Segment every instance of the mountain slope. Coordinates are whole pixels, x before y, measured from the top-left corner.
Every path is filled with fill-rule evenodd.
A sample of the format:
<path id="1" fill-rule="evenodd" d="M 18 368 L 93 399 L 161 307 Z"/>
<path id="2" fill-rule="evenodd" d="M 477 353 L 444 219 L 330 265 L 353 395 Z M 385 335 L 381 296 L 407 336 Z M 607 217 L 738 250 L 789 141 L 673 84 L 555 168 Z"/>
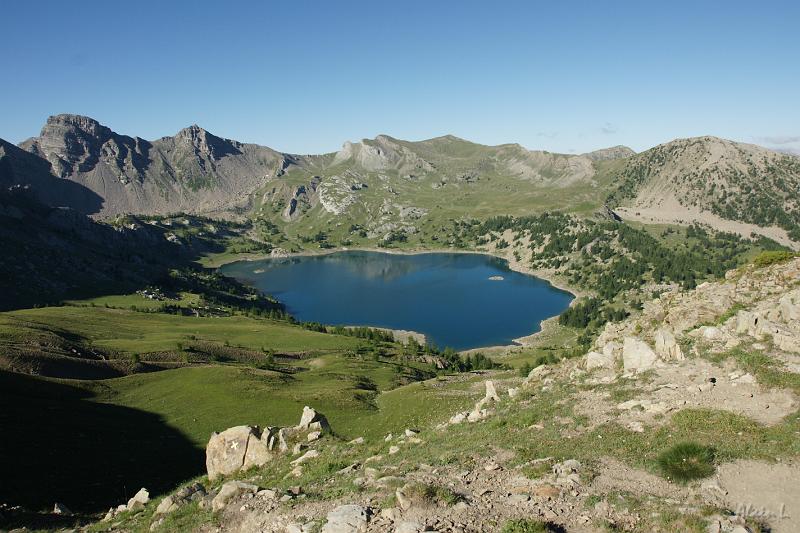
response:
<path id="1" fill-rule="evenodd" d="M 494 179 L 511 180 L 512 187 L 532 191 L 542 187 L 562 188 L 580 184 L 594 186 L 595 162 L 630 156 L 630 149 L 618 147 L 582 155 L 564 155 L 538 151 L 529 151 L 518 145 L 485 146 L 448 136 L 417 142 L 402 141 L 385 135 L 355 143 L 346 142 L 339 152 L 332 154 L 301 156 L 281 153 L 266 147 L 220 138 L 195 125 L 184 129 L 174 136 L 151 141 L 118 134 L 90 117 L 64 114 L 50 117 L 39 135 L 20 144 L 20 148 L 44 160 L 37 165 L 42 170 L 49 163 L 52 175 L 81 185 L 102 198 L 102 206 L 86 205 L 84 211 L 102 216 L 124 213 L 154 214 L 180 211 L 204 213 L 241 211 L 259 196 L 274 203 L 290 204 L 294 200 L 312 196 L 321 184 L 320 199 L 308 198 L 310 202 L 333 214 L 342 214 L 350 205 L 359 203 L 359 197 L 349 192 L 367 188 L 378 178 L 397 191 L 396 184 L 413 183 L 412 189 L 440 189 L 448 185 L 469 185 Z M 285 213 L 286 220 L 296 220 L 302 213 Z M 16 176 L 14 183 L 25 183 L 25 176 Z M 295 179 L 280 179 L 290 173 Z"/>
<path id="2" fill-rule="evenodd" d="M 421 141 L 406 141 L 383 135 L 353 143 L 348 142 L 336 153 L 299 156 L 215 136 L 195 125 L 155 141 L 120 135 L 90 118 L 74 115 L 50 116 L 40 136 L 20 143 L 21 151 L 4 142 L 0 150 L 0 177 L 6 184 L 27 183 L 44 192 L 43 182 L 79 185 L 69 194 L 49 194 L 45 202 L 64 201 L 86 213 L 107 216 L 122 213 L 163 214 L 180 211 L 228 216 L 248 214 L 299 238 L 323 231 L 347 242 L 351 238 L 336 228 L 357 227 L 373 240 L 440 232 L 443 226 L 466 217 L 481 218 L 499 214 L 520 215 L 555 209 L 589 214 L 608 202 L 629 219 L 680 224 L 699 222 L 748 236 L 755 231 L 786 244 L 800 241 L 800 159 L 763 148 L 712 137 L 679 139 L 638 154 L 621 145 L 577 156 L 530 150 L 516 144 L 485 146 L 449 135 Z"/>
<path id="3" fill-rule="evenodd" d="M 640 216 L 663 220 L 697 220 L 708 222 L 718 219 L 738 221 L 762 227 L 774 226 L 784 231 L 774 231 L 772 237 L 784 236 L 800 242 L 800 158 L 776 152 L 754 145 L 739 143 L 713 137 L 699 137 L 677 140 L 657 146 L 628 159 L 621 170 L 615 174 L 616 189 L 611 195 L 611 203 L 631 208 L 623 211 L 638 212 Z"/>
<path id="4" fill-rule="evenodd" d="M 95 192 L 103 198 L 102 207 L 90 214 L 110 215 L 122 213 L 152 214 L 181 211 L 206 212 L 237 207 L 245 204 L 249 193 L 279 172 L 286 163 L 286 156 L 267 148 L 216 137 L 196 125 L 182 130 L 176 135 L 151 142 L 140 138 L 119 135 L 89 117 L 73 115 L 57 115 L 49 118 L 39 136 L 20 143 L 21 148 L 49 162 L 55 176 L 69 179 Z"/>

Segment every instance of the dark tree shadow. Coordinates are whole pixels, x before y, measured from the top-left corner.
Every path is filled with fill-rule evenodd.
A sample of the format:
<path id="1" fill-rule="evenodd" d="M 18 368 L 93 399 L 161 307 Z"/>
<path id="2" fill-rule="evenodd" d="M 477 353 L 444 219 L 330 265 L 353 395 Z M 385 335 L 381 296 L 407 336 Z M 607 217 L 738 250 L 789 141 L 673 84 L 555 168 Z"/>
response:
<path id="1" fill-rule="evenodd" d="M 94 394 L 89 389 L 9 372 L 0 371 L 0 471 L 3 479 L 0 485 L 0 502 L 22 506 L 32 511 L 50 511 L 56 501 L 79 513 L 99 512 L 125 502 L 143 486 L 155 495 L 171 489 L 181 482 L 196 475 L 204 470 L 204 452 L 193 445 L 187 437 L 177 430 L 168 426 L 159 416 L 133 409 L 93 401 Z"/>

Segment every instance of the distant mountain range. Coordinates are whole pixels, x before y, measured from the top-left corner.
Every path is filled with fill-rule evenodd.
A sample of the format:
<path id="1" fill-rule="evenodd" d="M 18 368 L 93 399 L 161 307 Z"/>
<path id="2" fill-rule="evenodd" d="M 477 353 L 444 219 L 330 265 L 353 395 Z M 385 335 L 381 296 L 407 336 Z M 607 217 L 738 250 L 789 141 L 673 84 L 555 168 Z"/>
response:
<path id="1" fill-rule="evenodd" d="M 15 146 L 0 139 L 0 185 L 29 184 L 46 204 L 69 206 L 89 215 L 107 217 L 123 213 L 158 214 L 182 212 L 220 216 L 249 216 L 268 219 L 277 224 L 311 228 L 336 221 L 356 223 L 377 237 L 392 231 L 416 231 L 428 221 L 465 216 L 517 215 L 545 209 L 562 209 L 585 213 L 609 203 L 627 217 L 646 221 L 685 223 L 699 221 L 727 229 L 769 228 L 768 235 L 784 242 L 800 239 L 800 158 L 756 146 L 710 137 L 674 140 L 638 154 L 622 145 L 576 156 L 529 150 L 517 144 L 483 146 L 450 135 L 413 143 L 384 135 L 354 143 L 346 142 L 339 152 L 319 155 L 298 155 L 218 137 L 195 125 L 154 141 L 121 135 L 88 117 L 62 114 L 50 117 L 39 135 Z"/>

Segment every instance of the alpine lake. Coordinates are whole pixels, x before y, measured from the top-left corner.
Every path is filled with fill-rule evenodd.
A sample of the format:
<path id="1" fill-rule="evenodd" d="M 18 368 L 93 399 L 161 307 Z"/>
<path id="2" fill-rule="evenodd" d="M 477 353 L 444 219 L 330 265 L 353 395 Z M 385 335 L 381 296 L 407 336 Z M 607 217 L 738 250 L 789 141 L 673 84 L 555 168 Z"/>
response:
<path id="1" fill-rule="evenodd" d="M 515 339 L 540 331 L 540 321 L 559 314 L 569 306 L 573 296 L 536 277 L 511 270 L 505 260 L 488 255 L 472 253 L 434 253 L 400 254 L 365 251 L 342 251 L 321 255 L 309 255 L 236 262 L 221 267 L 222 272 L 277 298 L 296 319 L 332 325 L 364 326 L 413 331 L 424 334 L 429 344 L 458 350 L 513 344 Z"/>

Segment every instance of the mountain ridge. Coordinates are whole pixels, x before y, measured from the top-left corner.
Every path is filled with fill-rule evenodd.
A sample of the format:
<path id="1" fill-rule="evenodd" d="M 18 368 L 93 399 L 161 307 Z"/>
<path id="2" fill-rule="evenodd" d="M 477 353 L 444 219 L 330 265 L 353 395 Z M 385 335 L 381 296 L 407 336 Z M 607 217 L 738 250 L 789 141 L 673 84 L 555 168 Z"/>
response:
<path id="1" fill-rule="evenodd" d="M 529 149 L 515 143 L 487 146 L 449 134 L 419 141 L 407 141 L 384 134 L 355 142 L 347 141 L 335 153 L 299 155 L 218 136 L 195 124 L 153 141 L 119 134 L 89 116 L 62 114 L 49 117 L 38 136 L 22 141 L 18 148 L 49 163 L 53 176 L 71 181 L 102 199 L 99 206 L 87 201 L 64 200 L 72 207 L 99 218 L 125 214 L 166 214 L 180 211 L 224 217 L 267 217 L 275 222 L 310 227 L 344 215 L 354 223 L 368 226 L 371 234 L 389 235 L 393 231 L 417 232 L 421 225 L 409 223 L 400 213 L 427 213 L 442 208 L 442 199 L 452 206 L 452 216 L 471 212 L 475 204 L 495 204 L 491 214 L 518 214 L 541 208 L 575 210 L 609 203 L 629 218 L 678 224 L 699 222 L 718 227 L 727 219 L 770 229 L 769 236 L 783 242 L 800 241 L 800 203 L 791 195 L 800 183 L 800 159 L 758 146 L 707 136 L 677 139 L 637 153 L 621 144 L 577 155 Z M 30 183 L 49 202 L 59 201 L 41 187 L 44 163 L 19 163 L 24 157 L 6 144 L 2 155 L 17 162 L 4 164 L 3 183 L 22 185 Z"/>

